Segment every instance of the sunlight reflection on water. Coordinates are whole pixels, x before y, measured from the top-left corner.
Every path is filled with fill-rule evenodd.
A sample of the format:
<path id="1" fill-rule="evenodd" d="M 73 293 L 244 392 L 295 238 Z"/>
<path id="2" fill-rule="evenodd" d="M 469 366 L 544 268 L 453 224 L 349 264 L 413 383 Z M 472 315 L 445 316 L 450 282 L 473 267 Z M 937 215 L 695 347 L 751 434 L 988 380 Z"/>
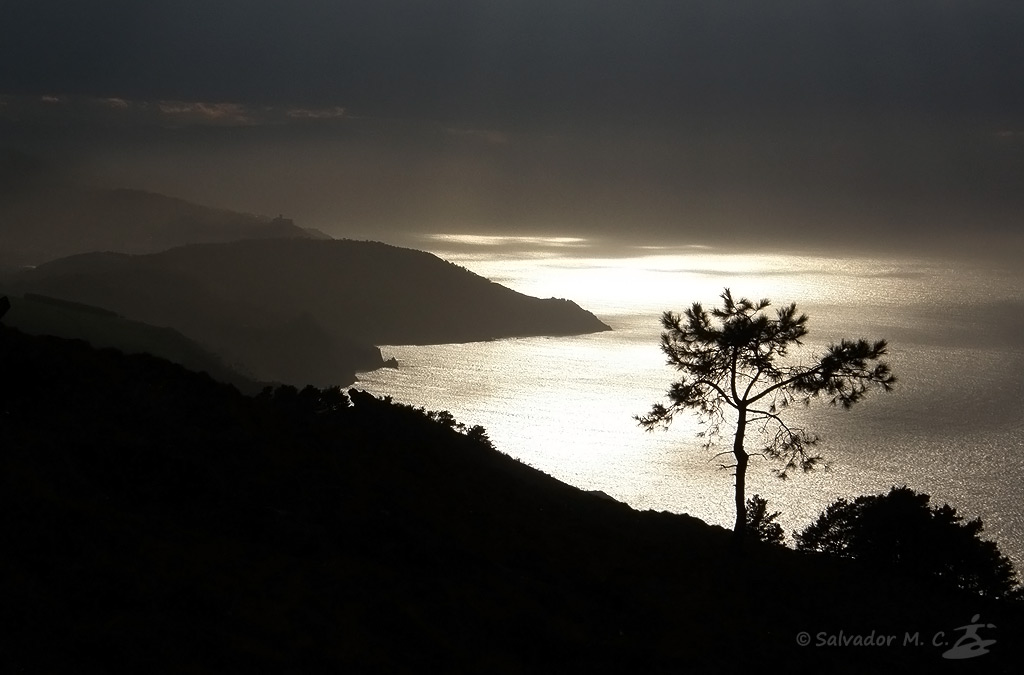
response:
<path id="1" fill-rule="evenodd" d="M 687 512 L 724 527 L 732 524 L 731 475 L 718 467 L 696 437 L 696 419 L 679 416 L 669 431 L 644 433 L 631 418 L 662 398 L 673 375 L 658 348 L 662 310 L 683 311 L 693 300 L 715 305 L 724 285 L 743 296 L 772 298 L 776 305 L 795 301 L 811 318 L 806 357 L 838 337 L 888 338 L 892 348 L 890 362 L 900 381 L 893 394 L 872 396 L 849 412 L 815 407 L 798 413 L 825 439 L 820 449 L 832 468 L 779 483 L 762 464 L 752 463 L 747 489 L 767 497 L 771 508 L 782 511 L 786 532 L 805 526 L 832 498 L 884 491 L 904 483 L 985 522 L 986 530 L 1019 565 L 1024 561 L 1024 514 L 1018 497 L 1024 474 L 1024 341 L 1022 331 L 1023 284 L 1011 273 L 919 260 L 838 259 L 812 256 L 726 255 L 688 249 L 638 257 L 584 258 L 548 248 L 535 255 L 501 256 L 501 251 L 436 250 L 440 256 L 529 295 L 569 297 L 611 325 L 613 332 L 566 338 L 526 338 L 451 345 L 382 347 L 386 356 L 396 356 L 402 367 L 361 374 L 361 388 L 430 409 L 446 409 L 468 424 L 483 424 L 500 450 L 582 489 L 599 489 L 638 508 Z"/>

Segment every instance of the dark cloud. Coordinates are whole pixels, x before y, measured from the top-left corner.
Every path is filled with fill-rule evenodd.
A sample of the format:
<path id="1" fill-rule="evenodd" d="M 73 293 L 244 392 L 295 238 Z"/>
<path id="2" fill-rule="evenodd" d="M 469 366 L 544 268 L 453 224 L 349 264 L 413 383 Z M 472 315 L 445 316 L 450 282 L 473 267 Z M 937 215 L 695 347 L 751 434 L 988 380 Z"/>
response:
<path id="1" fill-rule="evenodd" d="M 1020 2 L 987 0 L 836 0 L 728 0 L 721 2 L 553 0 L 383 0 L 376 2 L 313 0 L 155 0 L 143 3 L 121 0 L 10 0 L 0 29 L 1 89 L 8 92 L 57 92 L 139 98 L 338 105 L 366 114 L 508 122 L 670 118 L 676 114 L 736 113 L 752 109 L 781 115 L 804 111 L 908 111 L 1007 115 L 1021 112 L 1024 10 Z"/>
<path id="2" fill-rule="evenodd" d="M 1024 39 L 1024 4 L 1016 0 L 727 0 L 683 2 L 676 0 L 386 0 L 351 2 L 344 0 L 102 0 L 6 0 L 0 27 L 0 124 L 9 136 L 52 149 L 75 145 L 108 178 L 231 207 L 292 214 L 312 225 L 340 232 L 355 222 L 371 234 L 396 227 L 624 232 L 692 233 L 694 237 L 804 237 L 827 241 L 876 239 L 910 246 L 981 226 L 999 235 L 1016 228 L 1024 179 Z"/>

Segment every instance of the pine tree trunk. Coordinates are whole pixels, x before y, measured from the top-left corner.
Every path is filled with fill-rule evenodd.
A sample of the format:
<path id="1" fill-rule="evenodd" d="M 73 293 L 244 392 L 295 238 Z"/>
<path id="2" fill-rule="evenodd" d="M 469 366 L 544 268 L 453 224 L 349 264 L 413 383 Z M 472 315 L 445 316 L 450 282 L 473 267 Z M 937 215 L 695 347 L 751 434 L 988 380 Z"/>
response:
<path id="1" fill-rule="evenodd" d="M 740 408 L 734 440 L 733 454 L 736 460 L 735 504 L 736 508 L 736 519 L 734 527 L 734 534 L 738 540 L 743 540 L 746 527 L 745 476 L 749 457 L 744 448 L 745 427 L 747 422 L 745 408 Z"/>

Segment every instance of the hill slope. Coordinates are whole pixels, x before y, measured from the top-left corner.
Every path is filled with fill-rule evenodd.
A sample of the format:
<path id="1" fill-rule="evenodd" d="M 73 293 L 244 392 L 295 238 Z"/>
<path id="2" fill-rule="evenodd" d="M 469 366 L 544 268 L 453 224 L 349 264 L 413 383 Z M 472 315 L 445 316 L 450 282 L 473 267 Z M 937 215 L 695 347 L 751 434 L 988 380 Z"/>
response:
<path id="1" fill-rule="evenodd" d="M 158 326 L 173 326 L 233 363 L 238 362 L 258 378 L 299 383 L 351 382 L 339 377 L 345 367 L 367 369 L 381 365 L 380 353 L 370 344 L 414 344 L 477 341 L 512 336 L 578 334 L 609 329 L 600 320 L 568 300 L 543 300 L 520 294 L 424 252 L 377 243 L 340 240 L 280 239 L 185 246 L 149 255 L 93 253 L 61 259 L 18 274 L 10 283 L 19 292 L 33 292 L 107 308 L 127 317 Z"/>
<path id="2" fill-rule="evenodd" d="M 0 558 L 0 658 L 11 672 L 380 672 L 611 673 L 748 672 L 779 663 L 789 672 L 1013 672 L 1020 663 L 1021 612 L 1008 605 L 930 592 L 911 580 L 880 577 L 851 564 L 757 546 L 741 554 L 730 547 L 727 533 L 685 516 L 644 513 L 582 493 L 490 449 L 477 431 L 466 435 L 415 410 L 356 392 L 281 389 L 253 398 L 160 359 L 93 350 L 82 342 L 30 337 L 0 326 L 0 532 L 5 546 Z M 931 641 L 941 630 L 951 641 L 976 612 L 995 626 L 992 653 L 966 662 L 944 661 Z M 900 642 L 888 648 L 799 647 L 796 634 L 841 631 L 848 635 L 893 634 Z M 922 647 L 902 647 L 904 632 L 919 632 Z"/>

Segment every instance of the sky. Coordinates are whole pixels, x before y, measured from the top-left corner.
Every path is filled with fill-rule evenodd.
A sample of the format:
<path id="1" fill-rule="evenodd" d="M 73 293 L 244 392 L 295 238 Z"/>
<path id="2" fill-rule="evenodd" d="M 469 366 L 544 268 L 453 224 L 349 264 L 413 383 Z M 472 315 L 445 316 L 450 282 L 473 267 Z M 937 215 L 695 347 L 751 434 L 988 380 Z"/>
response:
<path id="1" fill-rule="evenodd" d="M 383 0 L 352 2 L 345 0 L 5 0 L 0 31 L 0 146 L 14 146 L 75 167 L 99 182 L 140 187 L 239 210 L 286 215 L 334 234 L 381 238 L 402 231 L 448 231 L 607 237 L 672 243 L 892 247 L 994 247 L 1018 232 L 1024 199 L 1024 4 L 1016 0 Z"/>

